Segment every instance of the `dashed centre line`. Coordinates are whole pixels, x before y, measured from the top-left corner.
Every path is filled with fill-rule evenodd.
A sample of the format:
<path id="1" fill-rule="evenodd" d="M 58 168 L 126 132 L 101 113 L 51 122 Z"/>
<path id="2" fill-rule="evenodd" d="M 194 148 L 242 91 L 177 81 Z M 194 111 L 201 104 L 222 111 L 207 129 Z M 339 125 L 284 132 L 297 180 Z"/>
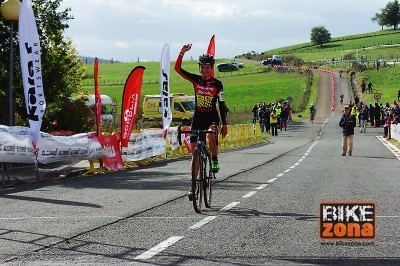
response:
<path id="1" fill-rule="evenodd" d="M 223 211 L 227 211 L 233 208 L 239 204 L 241 203 L 239 202 L 233 202 L 224 207 L 219 210 Z"/>
<path id="2" fill-rule="evenodd" d="M 165 249 L 177 242 L 183 238 L 183 236 L 173 236 L 155 246 L 151 248 L 147 251 L 135 257 L 134 259 L 139 260 L 144 260 L 152 258 L 152 257 L 161 252 Z"/>
<path id="3" fill-rule="evenodd" d="M 269 180 L 268 179 L 267 183 L 272 183 L 278 179 L 279 178 L 273 178 Z M 282 175 L 283 175 L 283 174 L 282 173 Z"/>
<path id="4" fill-rule="evenodd" d="M 260 190 L 261 190 L 268 186 L 268 184 L 263 184 L 261 185 L 255 189 Z"/>
<path id="5" fill-rule="evenodd" d="M 170 246 L 181 240 L 185 236 L 173 236 L 155 246 L 151 248 L 147 251 L 135 257 L 134 259 L 139 260 L 145 260 L 150 259 Z M 276 174 L 276 178 L 272 178 L 267 181 L 267 184 L 263 184 L 256 188 L 257 190 L 261 190 L 267 187 L 269 183 L 272 183 L 285 174 L 283 173 L 287 173 L 299 165 L 300 161 L 301 163 L 311 151 L 312 147 L 316 145 L 318 141 L 316 141 L 299 160 L 298 162 L 291 166 L 282 173 Z M 189 227 L 189 228 L 194 230 L 200 228 L 213 220 L 217 218 L 217 216 L 209 216 L 205 218 Z M 220 209 L 222 211 L 227 211 L 237 206 L 241 202 L 233 202 Z M 243 198 L 249 198 L 256 194 L 259 191 L 251 191 L 246 194 L 241 197 Z"/>
<path id="6" fill-rule="evenodd" d="M 253 196 L 253 195 L 257 193 L 257 191 L 252 191 L 248 193 L 241 197 L 244 198 L 249 198 Z"/>
<path id="7" fill-rule="evenodd" d="M 209 216 L 205 218 L 200 221 L 189 227 L 191 229 L 196 229 L 200 228 L 206 224 L 210 222 L 216 218 L 218 217 L 216 216 Z"/>

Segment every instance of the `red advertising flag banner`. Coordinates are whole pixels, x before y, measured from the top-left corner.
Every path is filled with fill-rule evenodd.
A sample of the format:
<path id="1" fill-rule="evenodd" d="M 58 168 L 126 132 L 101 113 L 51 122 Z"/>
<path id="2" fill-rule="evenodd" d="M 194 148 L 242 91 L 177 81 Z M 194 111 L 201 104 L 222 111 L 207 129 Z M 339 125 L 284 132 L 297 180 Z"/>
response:
<path id="1" fill-rule="evenodd" d="M 121 120 L 121 147 L 127 147 L 130 135 L 137 118 L 137 111 L 138 111 L 140 95 L 141 91 L 142 79 L 145 67 L 141 66 L 138 66 L 133 69 L 129 75 L 125 84 L 122 101 Z"/>
<path id="2" fill-rule="evenodd" d="M 96 117 L 97 133 L 100 137 L 100 127 L 102 111 L 101 96 L 99 95 L 101 95 L 98 82 L 98 60 L 99 59 L 95 58 L 94 67 L 94 74 L 95 94 L 95 109 Z"/>
<path id="3" fill-rule="evenodd" d="M 215 35 L 213 35 L 211 39 L 208 47 L 207 54 L 209 54 L 215 56 Z"/>
<path id="4" fill-rule="evenodd" d="M 209 54 L 213 56 L 215 59 L 215 35 L 213 35 L 211 39 L 207 50 L 207 54 Z M 213 78 L 214 76 L 214 67 L 211 74 L 212 76 Z"/>
<path id="5" fill-rule="evenodd" d="M 108 170 L 112 171 L 120 169 L 124 167 L 122 156 L 118 141 L 118 136 L 116 135 L 100 135 L 99 139 L 101 146 L 105 149 L 106 153 L 106 157 L 102 157 L 103 164 Z"/>

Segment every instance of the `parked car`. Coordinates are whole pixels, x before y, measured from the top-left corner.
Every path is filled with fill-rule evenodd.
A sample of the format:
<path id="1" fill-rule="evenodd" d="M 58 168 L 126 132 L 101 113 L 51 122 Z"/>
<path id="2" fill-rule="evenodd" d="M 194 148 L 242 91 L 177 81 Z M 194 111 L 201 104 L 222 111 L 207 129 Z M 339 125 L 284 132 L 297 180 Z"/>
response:
<path id="1" fill-rule="evenodd" d="M 267 60 L 262 60 L 261 63 L 263 65 L 267 65 L 267 66 L 272 64 L 272 58 L 268 58 Z"/>
<path id="2" fill-rule="evenodd" d="M 239 68 L 243 68 L 244 66 L 244 64 L 236 61 L 231 62 L 230 64 L 234 65 Z"/>
<path id="3" fill-rule="evenodd" d="M 221 72 L 230 71 L 234 71 L 238 70 L 238 67 L 231 63 L 220 63 L 222 64 L 218 64 L 217 67 L 218 71 Z"/>

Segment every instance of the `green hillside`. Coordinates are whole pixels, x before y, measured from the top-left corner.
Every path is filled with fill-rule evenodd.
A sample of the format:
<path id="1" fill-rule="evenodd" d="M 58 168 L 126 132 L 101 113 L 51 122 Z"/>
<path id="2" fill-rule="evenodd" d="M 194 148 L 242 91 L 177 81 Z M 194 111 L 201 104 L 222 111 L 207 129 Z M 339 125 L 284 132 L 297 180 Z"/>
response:
<path id="1" fill-rule="evenodd" d="M 380 71 L 374 71 L 374 60 L 399 60 L 400 30 L 385 30 L 377 32 L 335 38 L 330 42 L 320 47 L 307 43 L 284 47 L 268 51 L 264 56 L 271 54 L 282 54 L 284 58 L 296 57 L 307 64 L 307 62 L 320 62 L 320 68 L 340 69 L 349 68 L 357 72 L 356 78 L 359 83 L 365 80 L 371 81 L 382 94 L 382 101 L 392 102 L 396 97 L 400 82 L 397 78 L 400 68 L 397 67 L 399 63 L 390 65 L 383 63 Z M 259 64 L 260 57 L 249 57 L 245 58 L 237 58 L 237 60 L 245 63 L 245 67 L 237 71 L 220 73 L 216 70 L 216 77 L 222 81 L 224 85 L 228 106 L 232 112 L 242 113 L 243 119 L 247 119 L 246 115 L 254 104 L 260 102 L 273 102 L 290 96 L 294 98 L 293 108 L 299 112 L 304 106 L 304 93 L 306 85 L 306 78 L 304 74 L 295 72 L 281 73 Z M 160 68 L 159 62 L 146 62 L 144 63 L 105 63 L 100 65 L 99 78 L 101 93 L 109 95 L 121 103 L 122 93 L 125 81 L 131 70 L 136 66 L 141 65 L 145 67 L 142 89 L 142 98 L 148 94 L 159 94 L 160 88 L 159 82 Z M 191 84 L 177 75 L 173 68 L 175 63 L 171 61 L 171 70 L 170 85 L 172 93 L 182 92 L 193 95 L 193 89 Z M 88 64 L 82 91 L 94 92 L 93 79 L 93 64 Z M 356 60 L 362 59 L 373 61 L 365 63 L 361 72 L 354 63 L 336 64 L 341 60 L 348 58 Z M 183 62 L 183 67 L 190 72 L 198 74 L 198 66 L 196 60 L 187 60 Z M 314 101 L 316 97 L 316 82 L 314 82 L 310 101 Z M 361 99 L 367 102 L 373 101 L 372 95 L 363 95 Z M 230 62 L 232 59 L 218 59 L 216 63 Z M 332 59 L 335 59 L 335 64 L 332 64 Z"/>

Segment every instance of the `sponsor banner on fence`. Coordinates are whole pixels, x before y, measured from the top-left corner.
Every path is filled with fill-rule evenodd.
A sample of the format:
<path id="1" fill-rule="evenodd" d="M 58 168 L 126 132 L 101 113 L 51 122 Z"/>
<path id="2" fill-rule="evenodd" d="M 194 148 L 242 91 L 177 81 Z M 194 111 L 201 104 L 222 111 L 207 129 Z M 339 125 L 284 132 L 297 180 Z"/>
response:
<path id="1" fill-rule="evenodd" d="M 17 126 L 11 127 L 0 125 L 0 161 L 3 162 L 29 163 L 34 163 L 34 151 L 31 139 L 30 138 L 29 128 Z"/>
<path id="2" fill-rule="evenodd" d="M 166 141 L 163 136 L 163 129 L 157 129 L 155 130 L 145 130 L 139 133 L 132 133 L 128 143 L 128 147 L 122 149 L 122 153 L 125 161 L 138 161 L 167 153 L 166 152 Z"/>
<path id="3" fill-rule="evenodd" d="M 117 135 L 102 135 L 100 138 L 101 143 L 105 151 L 105 156 L 101 159 L 103 159 L 103 163 L 106 168 L 111 171 L 121 169 L 124 167 L 123 160 L 121 155 L 121 151 L 119 146 L 118 139 Z"/>
<path id="4" fill-rule="evenodd" d="M 103 157 L 105 153 L 100 144 L 97 137 L 90 133 L 84 133 L 71 136 L 55 136 L 42 132 L 41 131 L 36 145 L 39 149 L 38 158 L 38 162 L 45 164 L 64 161 L 88 160 Z M 34 163 L 34 158 L 33 147 L 30 138 L 29 128 L 17 126 L 11 127 L 0 125 L 0 162 Z"/>
<path id="5" fill-rule="evenodd" d="M 117 137 L 113 135 L 112 140 L 107 140 L 103 149 L 96 132 L 78 134 L 70 136 L 54 136 L 41 131 L 37 145 L 39 149 L 38 158 L 38 162 L 45 164 L 64 161 L 68 162 L 101 158 L 111 160 L 106 169 L 115 170 L 123 167 L 123 161 L 119 156 Z M 11 127 L 0 125 L 0 162 L 35 163 L 34 151 L 29 132 L 29 128 L 17 126 Z M 154 130 L 145 130 L 139 133 L 132 133 L 129 140 L 129 144 L 127 148 L 122 148 L 122 153 L 124 161 L 138 161 L 160 155 L 166 154 L 167 146 L 167 141 L 163 137 L 163 129 L 156 129 Z M 180 146 L 177 140 L 177 127 L 171 127 L 168 133 L 168 139 L 171 149 L 174 150 Z M 185 138 L 184 144 L 190 147 L 188 134 Z"/>

